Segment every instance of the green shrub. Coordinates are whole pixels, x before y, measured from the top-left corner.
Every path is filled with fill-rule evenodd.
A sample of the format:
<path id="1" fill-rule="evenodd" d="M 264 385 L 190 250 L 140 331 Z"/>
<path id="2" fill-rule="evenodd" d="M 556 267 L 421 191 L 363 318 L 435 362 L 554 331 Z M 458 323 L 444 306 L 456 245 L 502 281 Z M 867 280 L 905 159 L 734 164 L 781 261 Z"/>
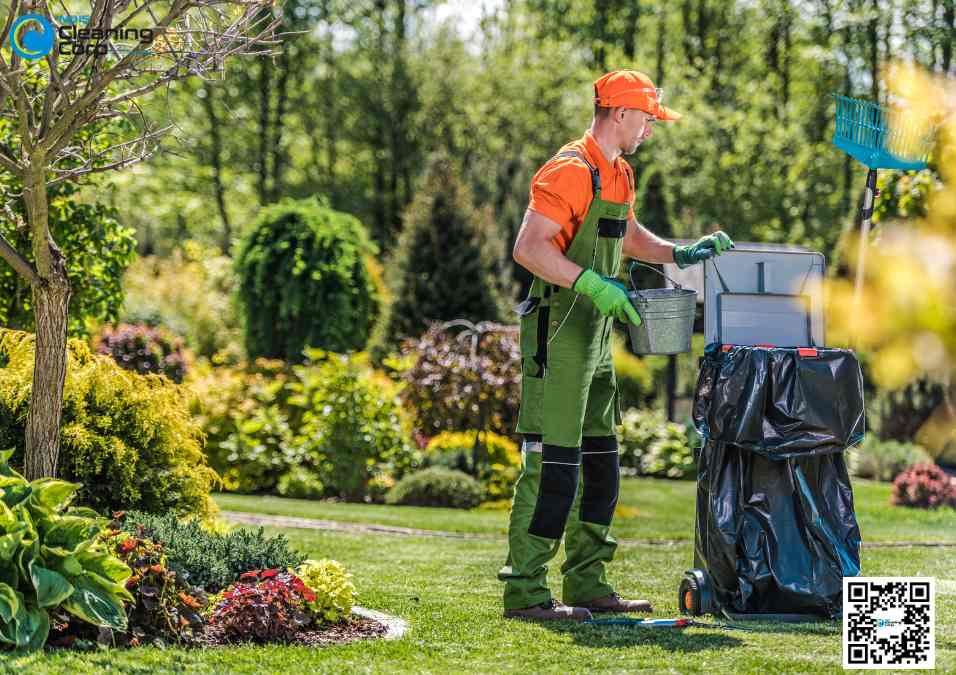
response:
<path id="1" fill-rule="evenodd" d="M 213 466 L 222 473 L 225 489 L 243 492 L 276 491 L 283 495 L 312 498 L 326 496 L 355 500 L 369 499 L 369 480 L 378 475 L 400 475 L 418 462 L 410 438 L 410 421 L 398 398 L 398 387 L 385 376 L 370 369 L 366 355 L 345 356 L 308 348 L 308 362 L 288 370 L 280 370 L 281 362 L 258 359 L 256 367 L 212 368 L 200 364 L 197 376 L 189 381 L 193 396 L 190 406 L 207 431 L 207 451 Z"/>
<path id="2" fill-rule="evenodd" d="M 158 375 L 138 375 L 122 369 L 109 357 L 93 354 L 86 343 L 78 339 L 68 340 L 68 363 L 64 388 L 58 473 L 63 478 L 83 483 L 77 500 L 103 513 L 134 508 L 146 511 L 204 515 L 210 511 L 209 491 L 219 480 L 202 453 L 202 430 L 189 414 L 187 396 L 183 388 Z M 0 371 L 0 426 L 0 438 L 16 447 L 15 463 L 22 466 L 26 416 L 34 363 L 34 335 L 0 329 L 0 351 L 7 354 L 11 363 Z"/>
<path id="3" fill-rule="evenodd" d="M 296 444 L 303 448 L 303 455 L 318 479 L 326 486 L 326 494 L 353 501 L 363 500 L 367 496 L 369 480 L 377 473 L 401 475 L 417 462 L 410 437 L 411 425 L 401 404 L 397 386 L 383 375 L 371 369 L 364 355 L 346 356 L 309 348 L 307 352 L 309 364 L 293 368 L 297 379 L 289 385 L 295 394 L 288 399 L 302 425 L 296 432 Z"/>
<path id="4" fill-rule="evenodd" d="M 477 506 L 482 500 L 482 487 L 474 478 L 462 472 L 438 467 L 433 467 L 409 475 L 400 480 L 389 492 L 386 497 L 386 503 L 396 505 L 405 505 L 462 508 L 468 509 Z"/>
<path id="5" fill-rule="evenodd" d="M 859 447 L 850 449 L 847 453 L 847 463 L 850 473 L 857 477 L 890 482 L 906 468 L 915 464 L 932 462 L 929 455 L 923 448 L 917 445 L 895 441 L 882 441 L 873 434 L 869 434 Z"/>
<path id="6" fill-rule="evenodd" d="M 144 323 L 151 326 L 163 326 L 182 337 L 190 349 L 200 356 L 210 359 L 220 353 L 229 361 L 241 355 L 242 345 L 241 318 L 237 293 L 238 281 L 232 259 L 222 254 L 214 247 L 205 247 L 190 239 L 174 249 L 169 257 L 148 256 L 137 259 L 123 275 L 124 300 L 120 319 L 127 323 Z"/>
<path id="7" fill-rule="evenodd" d="M 308 346 L 342 352 L 363 349 L 378 311 L 379 299 L 365 259 L 377 253 L 377 248 L 370 240 L 363 225 L 353 216 L 335 211 L 314 198 L 298 201 L 288 199 L 263 208 L 242 244 L 236 263 L 245 324 L 245 345 L 249 355 L 283 359 L 297 363 L 303 361 L 303 350 Z"/>
<path id="8" fill-rule="evenodd" d="M 181 340 L 164 329 L 151 327 L 144 324 L 133 325 L 127 324 L 120 324 L 116 326 L 104 325 L 94 340 L 94 349 L 97 353 L 111 356 L 120 367 L 141 374 L 162 374 L 174 382 L 181 383 L 186 371 L 186 361 Z"/>
<path id="9" fill-rule="evenodd" d="M 181 520 L 173 514 L 153 515 L 132 511 L 125 514 L 114 525 L 137 537 L 145 537 L 163 545 L 169 567 L 188 583 L 215 593 L 238 580 L 241 574 L 249 570 L 294 567 L 301 563 L 305 557 L 290 549 L 288 542 L 282 534 L 266 538 L 261 527 L 256 530 L 236 529 L 227 533 L 211 532 L 203 528 L 197 519 Z"/>
<path id="10" fill-rule="evenodd" d="M 638 475 L 644 475 L 674 478 L 693 477 L 695 468 L 693 452 L 688 443 L 686 429 L 681 425 L 668 422 L 663 412 L 658 410 L 631 409 L 625 412 L 620 430 L 620 466 L 629 468 Z"/>
<path id="11" fill-rule="evenodd" d="M 290 376 L 283 361 L 260 359 L 252 363 L 241 363 L 234 367 L 224 366 L 215 367 L 206 362 L 197 363 L 186 380 L 190 394 L 189 410 L 206 434 L 206 454 L 211 465 L 221 475 L 223 490 L 250 493 L 274 490 L 292 461 L 292 430 L 283 404 L 291 393 L 285 388 Z"/>
<path id="12" fill-rule="evenodd" d="M 692 449 L 688 446 L 686 432 L 680 424 L 668 423 L 660 435 L 643 454 L 641 462 L 641 472 L 645 475 L 672 478 L 694 478 L 696 466 Z"/>
<path id="13" fill-rule="evenodd" d="M 631 353 L 625 343 L 627 338 L 620 336 L 615 332 L 613 336 L 612 347 L 612 353 L 620 403 L 623 409 L 638 407 L 646 407 L 652 404 L 656 393 L 654 371 L 650 366 L 647 358 L 641 358 Z"/>
<path id="14" fill-rule="evenodd" d="M 283 497 L 299 499 L 321 499 L 325 492 L 325 486 L 313 471 L 301 466 L 291 466 L 288 471 L 279 478 L 276 488 L 276 492 Z"/>
<path id="15" fill-rule="evenodd" d="M 490 432 L 483 432 L 480 439 L 477 477 L 484 491 L 483 499 L 493 501 L 511 497 L 521 464 L 520 450 L 517 444 L 509 438 Z M 473 458 L 477 430 L 462 432 L 444 432 L 434 437 L 428 443 L 425 450 L 424 463 L 429 466 L 438 466 L 461 471 L 474 475 Z"/>
<path id="16" fill-rule="evenodd" d="M 502 322 L 511 316 L 509 304 L 512 294 L 510 271 L 502 264 L 506 259 L 503 237 L 489 208 L 476 208 L 469 188 L 461 179 L 453 161 L 446 155 L 437 154 L 429 160 L 422 183 L 404 217 L 405 224 L 388 268 L 388 281 L 393 300 L 384 310 L 375 328 L 370 349 L 377 358 L 398 347 L 403 339 L 417 337 L 426 330 L 430 321 L 464 319 L 474 322 L 487 321 Z"/>
<path id="17" fill-rule="evenodd" d="M 351 613 L 356 597 L 355 587 L 351 580 L 352 574 L 348 573 L 342 564 L 334 560 L 324 559 L 320 560 L 307 560 L 294 570 L 296 574 L 315 595 L 315 599 L 306 601 L 306 608 L 320 621 L 326 623 L 339 623 L 348 618 Z"/>
<path id="18" fill-rule="evenodd" d="M 0 452 L 0 598 L 0 641 L 26 651 L 33 651 L 44 647 L 50 628 L 50 612 L 60 608 L 85 622 L 118 630 L 127 630 L 127 616 L 122 602 L 135 600 L 123 585 L 132 573 L 129 567 L 110 553 L 105 544 L 96 538 L 104 523 L 87 508 L 67 509 L 80 485 L 49 478 L 27 481 L 7 464 L 13 451 Z"/>

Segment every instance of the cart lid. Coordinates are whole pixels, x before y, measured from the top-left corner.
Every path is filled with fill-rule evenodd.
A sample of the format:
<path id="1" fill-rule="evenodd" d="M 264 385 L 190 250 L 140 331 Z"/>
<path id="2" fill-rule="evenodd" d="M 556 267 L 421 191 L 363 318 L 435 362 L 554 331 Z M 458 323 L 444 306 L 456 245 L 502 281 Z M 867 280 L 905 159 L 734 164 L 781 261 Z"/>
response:
<path id="1" fill-rule="evenodd" d="M 819 252 L 792 250 L 777 250 L 740 245 L 704 263 L 704 330 L 706 343 L 749 345 L 766 344 L 783 347 L 824 346 L 823 280 L 825 272 L 825 257 Z"/>

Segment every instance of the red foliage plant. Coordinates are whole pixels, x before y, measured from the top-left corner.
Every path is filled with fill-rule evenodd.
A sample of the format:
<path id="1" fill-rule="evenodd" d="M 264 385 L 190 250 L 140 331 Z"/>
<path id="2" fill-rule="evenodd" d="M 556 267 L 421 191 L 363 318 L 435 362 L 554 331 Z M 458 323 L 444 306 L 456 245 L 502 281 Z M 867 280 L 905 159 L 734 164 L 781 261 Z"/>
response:
<path id="1" fill-rule="evenodd" d="M 225 640 L 237 642 L 293 642 L 300 631 L 311 623 L 312 618 L 304 609 L 304 602 L 314 600 L 316 595 L 294 574 L 273 569 L 248 571 L 240 576 L 240 580 L 225 591 L 213 611 L 210 624 L 220 629 Z"/>
<path id="2" fill-rule="evenodd" d="M 915 464 L 898 475 L 893 483 L 892 504 L 897 505 L 925 508 L 938 508 L 942 506 L 950 506 L 956 508 L 956 480 L 947 475 L 937 464 Z"/>

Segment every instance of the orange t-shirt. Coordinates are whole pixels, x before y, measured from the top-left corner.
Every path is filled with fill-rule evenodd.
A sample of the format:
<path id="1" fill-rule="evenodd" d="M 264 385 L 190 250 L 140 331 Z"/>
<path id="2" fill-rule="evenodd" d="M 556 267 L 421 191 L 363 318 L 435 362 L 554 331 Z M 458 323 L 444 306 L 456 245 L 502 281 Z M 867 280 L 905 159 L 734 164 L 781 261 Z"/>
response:
<path id="1" fill-rule="evenodd" d="M 561 157 L 547 161 L 533 177 L 531 183 L 529 208 L 561 225 L 561 231 L 552 239 L 565 254 L 584 219 L 593 196 L 590 170 L 576 157 Z M 613 167 L 607 160 L 590 131 L 586 131 L 584 136 L 563 146 L 559 152 L 572 150 L 581 153 L 599 172 L 602 200 L 629 204 L 628 219 L 635 218 L 633 208 L 635 193 L 632 169 L 623 157 L 617 157 Z"/>

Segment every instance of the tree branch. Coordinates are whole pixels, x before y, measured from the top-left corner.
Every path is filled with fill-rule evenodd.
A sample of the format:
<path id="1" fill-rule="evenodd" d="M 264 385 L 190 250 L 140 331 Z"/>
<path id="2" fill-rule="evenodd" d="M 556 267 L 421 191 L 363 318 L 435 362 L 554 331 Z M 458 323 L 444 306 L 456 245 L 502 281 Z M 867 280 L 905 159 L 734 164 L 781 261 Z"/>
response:
<path id="1" fill-rule="evenodd" d="M 21 177 L 24 169 L 11 157 L 12 153 L 5 144 L 0 143 L 0 166 L 6 169 L 16 176 Z"/>
<path id="2" fill-rule="evenodd" d="M 87 158 L 83 166 L 62 170 L 52 169 L 57 176 L 53 181 L 47 181 L 47 187 L 82 175 L 121 168 L 148 159 L 155 151 L 155 146 L 151 151 L 147 151 L 146 141 L 163 136 L 173 125 L 169 125 L 141 136 L 131 141 L 111 146 L 105 150 L 91 157 Z M 92 162 L 96 159 L 107 155 L 115 151 L 141 143 L 144 144 L 144 149 L 137 156 L 129 157 L 101 166 L 93 166 Z"/>
<path id="3" fill-rule="evenodd" d="M 40 283 L 40 278 L 33 266 L 15 250 L 2 234 L 0 234 L 0 255 L 15 271 L 34 285 Z"/>

